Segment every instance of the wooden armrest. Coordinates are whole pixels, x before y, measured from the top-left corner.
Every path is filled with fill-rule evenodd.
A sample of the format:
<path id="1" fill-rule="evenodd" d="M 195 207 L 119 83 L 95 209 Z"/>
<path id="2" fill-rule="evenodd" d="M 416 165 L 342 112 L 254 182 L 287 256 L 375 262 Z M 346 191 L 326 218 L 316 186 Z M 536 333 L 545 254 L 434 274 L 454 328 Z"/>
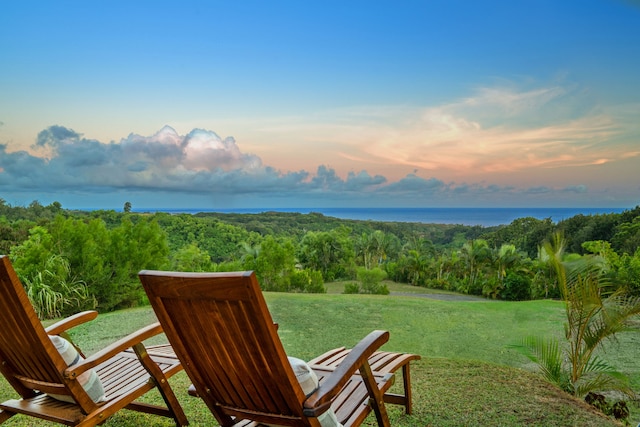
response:
<path id="1" fill-rule="evenodd" d="M 93 310 L 81 312 L 66 318 L 55 323 L 44 329 L 50 335 L 58 335 L 70 329 L 79 325 L 95 319 L 98 315 L 98 312 Z"/>
<path id="2" fill-rule="evenodd" d="M 107 347 L 81 361 L 77 364 L 66 369 L 64 373 L 65 377 L 70 378 L 75 378 L 84 372 L 96 366 L 128 348 L 131 348 L 145 340 L 157 335 L 163 332 L 161 325 L 157 322 L 132 333 L 113 343 Z"/>
<path id="3" fill-rule="evenodd" d="M 368 364 L 368 358 L 385 343 L 389 340 L 389 332 L 376 330 L 372 332 L 363 339 L 351 350 L 349 354 L 323 382 L 320 386 L 304 403 L 304 413 L 308 416 L 316 416 L 324 412 L 330 407 L 331 401 L 347 382 L 351 376 L 355 374 L 363 365 Z"/>

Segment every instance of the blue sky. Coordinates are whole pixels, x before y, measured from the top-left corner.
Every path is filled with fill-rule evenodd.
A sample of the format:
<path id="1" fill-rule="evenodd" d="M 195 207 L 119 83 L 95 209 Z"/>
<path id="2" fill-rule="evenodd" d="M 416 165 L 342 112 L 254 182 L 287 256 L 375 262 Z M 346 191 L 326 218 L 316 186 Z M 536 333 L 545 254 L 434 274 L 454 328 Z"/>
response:
<path id="1" fill-rule="evenodd" d="M 64 207 L 120 209 L 127 200 L 136 208 L 348 207 L 635 207 L 640 200 L 640 2 L 623 0 L 541 1 L 230 1 L 45 2 L 27 0 L 0 4 L 0 198 L 13 205 L 59 201 Z"/>

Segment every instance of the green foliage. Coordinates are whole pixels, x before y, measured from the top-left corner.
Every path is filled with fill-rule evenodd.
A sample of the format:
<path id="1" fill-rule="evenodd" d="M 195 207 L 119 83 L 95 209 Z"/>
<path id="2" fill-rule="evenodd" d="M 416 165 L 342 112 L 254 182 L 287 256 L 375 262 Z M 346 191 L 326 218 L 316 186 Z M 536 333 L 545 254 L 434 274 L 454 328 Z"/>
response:
<path id="1" fill-rule="evenodd" d="M 484 284 L 487 266 L 492 262 L 492 251 L 485 239 L 476 239 L 465 243 L 460 251 L 460 258 L 463 268 L 462 272 L 463 276 L 461 283 L 465 292 L 470 294 L 481 295 Z"/>
<path id="2" fill-rule="evenodd" d="M 360 284 L 356 282 L 346 282 L 344 286 L 344 294 L 356 294 L 360 293 Z"/>
<path id="3" fill-rule="evenodd" d="M 562 389 L 573 394 L 574 389 L 572 386 L 568 370 L 564 364 L 564 352 L 561 348 L 557 339 L 552 338 L 548 339 L 544 339 L 534 336 L 530 336 L 522 339 L 522 343 L 513 347 L 522 352 L 526 357 L 539 366 L 540 372 L 546 380 L 558 386 Z"/>
<path id="4" fill-rule="evenodd" d="M 0 216 L 0 254 L 9 254 L 14 246 L 17 246 L 29 238 L 29 230 L 35 225 L 33 222 L 25 220 L 8 221 L 5 216 Z"/>
<path id="5" fill-rule="evenodd" d="M 40 319 L 51 319 L 72 314 L 77 311 L 95 308 L 96 301 L 89 293 L 84 283 L 72 277 L 68 262 L 60 256 L 52 255 L 46 262 L 44 269 L 29 277 L 25 277 L 21 279 L 31 302 Z"/>
<path id="6" fill-rule="evenodd" d="M 416 250 L 409 250 L 407 254 L 400 261 L 404 271 L 408 279 L 408 283 L 417 286 L 421 286 L 425 284 L 428 270 L 428 258 L 418 251 Z"/>
<path id="7" fill-rule="evenodd" d="M 497 228 L 496 230 L 488 233 L 483 237 L 495 247 L 498 247 L 504 244 L 512 244 L 520 250 L 525 252 L 530 257 L 535 257 L 540 244 L 551 236 L 554 230 L 554 226 L 550 218 L 541 220 L 531 217 L 517 218 L 508 225 Z"/>
<path id="8" fill-rule="evenodd" d="M 48 261 L 54 254 L 54 247 L 53 238 L 46 228 L 39 226 L 34 226 L 29 233 L 29 238 L 20 245 L 12 247 L 10 255 L 13 266 L 20 275 L 23 280 L 33 280 L 39 272 L 45 269 Z"/>
<path id="9" fill-rule="evenodd" d="M 363 267 L 359 267 L 357 270 L 357 277 L 361 284 L 362 291 L 363 293 L 372 294 L 388 295 L 390 291 L 386 285 L 379 283 L 387 277 L 385 271 L 377 267 L 373 269 L 367 269 Z"/>
<path id="10" fill-rule="evenodd" d="M 516 301 L 529 300 L 531 297 L 531 289 L 532 279 L 527 275 L 513 272 L 507 274 L 504 283 L 504 288 L 500 295 L 502 299 L 509 301 Z"/>
<path id="11" fill-rule="evenodd" d="M 616 276 L 615 276 L 618 283 L 622 283 L 627 285 L 630 293 L 636 296 L 640 296 L 640 249 L 638 249 L 633 256 L 625 254 L 619 259 L 619 264 L 617 265 Z"/>
<path id="12" fill-rule="evenodd" d="M 621 216 L 616 214 L 588 215 L 579 214 L 564 220 L 559 223 L 556 231 L 564 235 L 566 240 L 567 251 L 584 255 L 583 246 L 584 242 L 593 241 L 611 241 L 621 220 Z"/>
<path id="13" fill-rule="evenodd" d="M 350 276 L 349 272 L 353 265 L 355 256 L 353 243 L 350 238 L 350 230 L 344 226 L 329 232 L 309 232 L 305 234 L 300 243 L 298 250 L 298 259 L 301 265 L 305 268 L 320 271 L 325 281 L 332 281 L 341 278 L 345 278 Z"/>
<path id="14" fill-rule="evenodd" d="M 243 271 L 245 267 L 242 261 L 229 261 L 227 262 L 222 262 L 217 264 L 213 266 L 213 271 L 224 272 Z"/>
<path id="15" fill-rule="evenodd" d="M 426 287 L 433 289 L 452 290 L 451 282 L 447 280 L 443 279 L 431 279 L 426 283 Z"/>
<path id="16" fill-rule="evenodd" d="M 168 249 L 165 235 L 156 222 L 143 217 L 137 218 L 135 223 L 128 217 L 122 217 L 121 224 L 109 230 L 101 219 L 77 219 L 58 216 L 47 227 L 41 226 L 33 227 L 29 239 L 12 249 L 11 257 L 15 268 L 27 282 L 38 283 L 38 276 L 47 269 L 47 263 L 53 256 L 58 256 L 67 261 L 70 272 L 69 276 L 85 283 L 91 296 L 96 298 L 99 309 L 108 311 L 117 308 L 137 305 L 145 298 L 137 276 L 138 271 L 142 269 L 158 269 L 167 266 Z M 56 277 L 60 277 L 60 272 L 53 272 Z"/>
<path id="17" fill-rule="evenodd" d="M 192 243 L 182 248 L 175 253 L 172 258 L 171 269 L 177 271 L 205 272 L 214 270 L 213 264 L 207 252 L 203 251 L 194 243 Z"/>
<path id="18" fill-rule="evenodd" d="M 195 244 L 201 250 L 208 254 L 212 262 L 217 263 L 240 259 L 243 254 L 242 249 L 244 244 L 251 246 L 259 244 L 263 238 L 256 233 L 247 231 L 243 228 L 222 222 L 214 218 L 206 216 L 198 216 L 186 214 L 174 215 L 163 213 L 158 213 L 153 216 L 167 235 L 167 242 L 171 253 L 190 245 Z"/>
<path id="19" fill-rule="evenodd" d="M 618 252 L 630 254 L 635 253 L 640 247 L 640 215 L 633 218 L 632 222 L 621 223 L 617 226 L 615 235 L 610 239 L 613 246 Z"/>
<path id="20" fill-rule="evenodd" d="M 289 290 L 291 285 L 291 277 L 295 270 L 294 246 L 290 239 L 285 239 L 281 241 L 277 241 L 273 236 L 267 236 L 262 242 L 260 251 L 255 258 L 252 256 L 247 257 L 243 263 L 244 269 L 255 271 L 262 289 L 268 291 L 276 291 L 285 292 Z"/>
<path id="21" fill-rule="evenodd" d="M 395 236 L 376 229 L 373 233 L 363 233 L 356 242 L 355 249 L 356 254 L 359 263 L 368 269 L 380 266 L 391 258 L 396 258 L 400 248 L 400 240 Z"/>
<path id="22" fill-rule="evenodd" d="M 0 245 L 13 251 L 19 248 L 25 266 L 32 275 L 41 270 L 47 257 L 57 254 L 67 259 L 74 275 L 84 281 L 97 298 L 103 311 L 117 307 L 134 305 L 144 301 L 136 276 L 138 268 L 170 268 L 175 270 L 202 271 L 252 269 L 264 276 L 267 288 L 274 290 L 300 290 L 300 283 L 291 283 L 295 270 L 320 271 L 323 281 L 356 279 L 356 266 L 384 269 L 392 280 L 419 286 L 429 286 L 492 298 L 524 298 L 507 291 L 506 277 L 511 273 L 531 278 L 531 298 L 560 298 L 555 269 L 551 267 L 549 254 L 538 251 L 544 238 L 558 229 L 572 232 L 561 249 L 553 256 L 565 260 L 590 252 L 606 258 L 606 276 L 615 286 L 626 287 L 635 295 L 640 295 L 640 259 L 635 238 L 640 235 L 640 207 L 620 214 L 581 216 L 554 225 L 549 219 L 520 218 L 508 225 L 495 227 L 343 220 L 316 213 L 307 214 L 272 212 L 257 214 L 185 214 L 117 212 L 113 210 L 84 212 L 64 210 L 58 202 L 46 207 L 35 201 L 25 208 L 10 206 L 0 199 Z M 273 247 L 274 253 L 263 253 L 263 242 L 270 237 L 282 245 L 288 239 L 294 250 L 294 260 L 282 261 L 280 249 Z M 571 253 L 576 244 L 580 245 L 575 254 Z"/>
<path id="23" fill-rule="evenodd" d="M 305 269 L 303 270 L 296 270 L 292 272 L 290 279 L 290 290 L 297 292 L 318 293 L 326 293 L 326 289 L 322 278 L 322 274 L 318 271 Z"/>
<path id="24" fill-rule="evenodd" d="M 141 217 L 134 223 L 127 217 L 123 217 L 121 224 L 110 231 L 107 237 L 109 244 L 105 253 L 101 280 L 89 284 L 99 301 L 99 306 L 106 310 L 136 306 L 145 301 L 144 293 L 137 277 L 137 273 L 143 269 L 162 269 L 168 266 L 168 249 L 165 233 L 154 220 Z"/>
<path id="25" fill-rule="evenodd" d="M 494 277 L 484 278 L 483 282 L 482 291 L 482 296 L 492 299 L 497 299 L 501 298 L 504 287 L 504 282 L 499 280 Z"/>

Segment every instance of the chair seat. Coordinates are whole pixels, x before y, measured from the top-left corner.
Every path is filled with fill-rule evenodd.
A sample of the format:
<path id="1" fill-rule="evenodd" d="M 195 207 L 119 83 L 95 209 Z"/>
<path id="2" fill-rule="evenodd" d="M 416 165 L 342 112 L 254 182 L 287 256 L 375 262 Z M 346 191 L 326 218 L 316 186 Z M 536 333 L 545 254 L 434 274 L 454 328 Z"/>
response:
<path id="1" fill-rule="evenodd" d="M 35 415 L 39 418 L 68 425 L 75 425 L 82 421 L 85 417 L 78 405 L 64 402 L 52 398 L 45 394 L 41 394 L 29 399 L 14 399 L 8 400 L 0 404 L 0 409 L 27 415 Z"/>
<path id="2" fill-rule="evenodd" d="M 356 374 L 352 376 L 343 389 L 344 390 L 332 404 L 331 406 L 335 413 L 338 420 L 345 426 L 357 425 L 369 414 L 370 410 L 368 403 L 370 396 L 361 376 Z M 385 393 L 394 384 L 394 376 L 392 373 L 372 372 L 381 393 Z M 317 365 L 310 365 L 317 376 L 320 384 L 322 384 L 323 380 L 334 372 L 336 366 L 322 366 Z M 249 420 L 243 420 L 233 426 L 236 427 L 247 427 L 260 425 Z M 198 397 L 198 394 L 193 385 L 189 387 L 188 393 L 192 396 Z"/>
<path id="3" fill-rule="evenodd" d="M 412 399 L 410 379 L 410 362 L 414 360 L 418 360 L 422 357 L 416 354 L 380 351 L 376 351 L 368 359 L 371 369 L 374 374 L 382 374 L 391 373 L 396 374 L 399 369 L 402 369 L 404 394 L 385 393 L 384 398 L 386 403 L 404 405 L 406 414 L 412 414 Z M 344 347 L 340 347 L 328 351 L 307 362 L 314 370 L 318 367 L 335 368 L 347 357 L 351 350 Z"/>
<path id="4" fill-rule="evenodd" d="M 128 393 L 132 390 L 150 381 L 151 377 L 140 363 L 134 351 L 130 349 L 122 352 L 117 356 L 100 365 L 96 369 L 99 377 L 102 381 L 105 389 L 105 398 L 109 400 Z M 147 347 L 147 351 L 152 360 L 156 363 L 165 376 L 169 377 L 183 369 L 180 363 L 169 343 L 163 345 L 151 346 Z"/>
<path id="5" fill-rule="evenodd" d="M 406 365 L 411 361 L 420 359 L 419 355 L 407 353 L 400 353 L 380 351 L 376 351 L 373 355 L 368 358 L 372 371 L 384 373 L 392 373 Z M 314 358 L 308 362 L 311 365 L 316 365 L 336 367 L 340 364 L 345 357 L 349 354 L 350 350 L 343 347 L 340 347 L 326 352 Z"/>
<path id="6" fill-rule="evenodd" d="M 139 396 L 150 390 L 155 386 L 147 370 L 143 367 L 134 351 L 130 349 L 119 353 L 96 367 L 96 371 L 105 389 L 105 401 L 101 406 L 108 405 L 110 401 L 133 392 Z M 69 425 L 75 425 L 86 417 L 78 405 L 57 400 L 45 394 L 41 394 L 29 399 L 14 399 L 6 401 L 0 404 L 0 409 L 2 409 L 27 415 L 36 415 L 41 418 Z M 164 374 L 169 377 L 183 369 L 169 344 L 164 345 L 152 346 L 147 347 L 148 354 Z"/>
<path id="7" fill-rule="evenodd" d="M 368 404 L 371 397 L 361 376 L 357 374 L 351 377 L 331 406 L 341 424 L 345 426 L 350 426 L 359 425 L 367 416 L 371 412 L 371 408 Z M 386 393 L 394 382 L 394 375 L 389 373 L 380 373 L 372 372 L 378 387 L 381 393 Z M 309 364 L 318 377 L 320 384 L 322 384 L 323 380 L 334 372 L 334 367 L 314 365 Z"/>

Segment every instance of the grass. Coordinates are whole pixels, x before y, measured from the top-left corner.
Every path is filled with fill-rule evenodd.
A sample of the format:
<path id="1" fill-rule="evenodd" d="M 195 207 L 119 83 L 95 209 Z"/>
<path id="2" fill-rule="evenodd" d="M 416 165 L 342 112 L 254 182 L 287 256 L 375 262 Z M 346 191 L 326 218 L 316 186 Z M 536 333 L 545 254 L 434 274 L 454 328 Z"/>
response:
<path id="1" fill-rule="evenodd" d="M 411 366 L 414 395 L 414 416 L 405 416 L 397 407 L 389 406 L 393 426 L 420 426 L 614 426 L 619 424 L 598 414 L 587 405 L 544 382 L 522 356 L 508 347 L 527 334 L 562 335 L 563 305 L 557 301 L 503 302 L 458 302 L 433 300 L 417 296 L 390 296 L 342 295 L 336 292 L 325 295 L 267 293 L 266 298 L 274 320 L 280 324 L 279 333 L 288 354 L 307 359 L 339 345 L 352 346 L 373 329 L 388 329 L 391 333 L 391 340 L 383 349 L 419 353 L 423 359 Z M 96 321 L 75 329 L 73 337 L 90 353 L 129 332 L 154 321 L 154 314 L 148 307 L 101 315 Z M 636 361 L 640 332 L 621 334 L 619 341 L 604 356 L 613 364 L 631 376 L 634 389 L 640 389 L 640 364 Z M 171 382 L 193 426 L 212 425 L 213 419 L 201 402 L 186 395 L 188 378 L 182 373 L 174 377 Z M 170 420 L 123 411 L 107 421 L 106 426 L 172 425 Z M 6 422 L 7 426 L 51 425 L 17 416 Z M 0 382 L 0 398 L 5 399 L 16 395 L 2 378 Z M 640 413 L 633 407 L 630 423 L 635 426 L 640 420 Z M 159 396 L 151 394 L 148 398 L 158 402 Z M 391 292 L 405 292 L 399 286 Z"/>

